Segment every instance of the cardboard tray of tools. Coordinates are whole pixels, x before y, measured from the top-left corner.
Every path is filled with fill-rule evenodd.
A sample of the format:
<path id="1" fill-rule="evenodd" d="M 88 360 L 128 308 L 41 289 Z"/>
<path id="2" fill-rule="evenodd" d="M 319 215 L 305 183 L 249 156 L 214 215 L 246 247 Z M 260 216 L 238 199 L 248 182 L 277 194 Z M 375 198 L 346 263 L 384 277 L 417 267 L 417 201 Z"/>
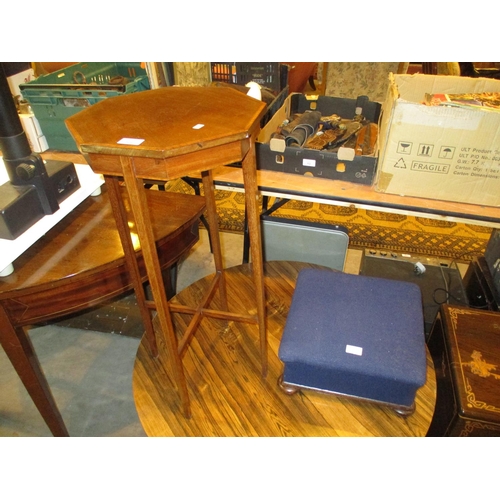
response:
<path id="1" fill-rule="evenodd" d="M 353 120 L 360 115 L 368 122 L 372 124 L 378 124 L 381 108 L 381 103 L 370 101 L 365 95 L 354 99 L 325 96 L 308 95 L 293 93 L 288 96 L 283 105 L 273 116 L 261 131 L 256 145 L 257 163 L 257 169 L 270 170 L 351 182 L 370 185 L 374 182 L 377 163 L 377 149 L 375 144 L 370 155 L 356 154 L 356 148 L 347 143 L 335 150 L 322 149 L 322 150 L 287 145 L 277 133 L 285 120 L 291 119 L 296 115 L 305 113 L 309 111 L 319 111 L 322 117 L 330 117 L 335 114 L 345 120 Z"/>

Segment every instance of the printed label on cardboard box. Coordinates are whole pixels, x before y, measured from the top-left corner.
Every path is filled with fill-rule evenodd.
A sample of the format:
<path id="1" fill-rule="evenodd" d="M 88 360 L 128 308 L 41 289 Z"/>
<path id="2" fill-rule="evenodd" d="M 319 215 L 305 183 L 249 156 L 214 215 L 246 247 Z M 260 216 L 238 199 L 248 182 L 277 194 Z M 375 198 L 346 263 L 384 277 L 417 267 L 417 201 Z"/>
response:
<path id="1" fill-rule="evenodd" d="M 380 153 L 376 190 L 388 193 L 494 206 L 500 206 L 500 113 L 496 111 L 485 111 L 481 109 L 467 109 L 442 106 L 428 106 L 418 103 L 405 101 L 401 97 L 385 102 L 386 121 L 382 126 L 385 131 Z M 428 75 L 421 75 L 419 79 L 405 79 L 405 84 L 421 85 L 421 92 L 425 91 Z M 462 86 L 466 84 L 477 86 L 483 82 L 468 82 L 475 79 L 459 79 Z M 431 77 L 432 84 L 439 87 L 440 77 Z M 500 81 L 489 85 L 497 85 L 500 89 Z M 446 85 L 451 81 L 445 79 Z"/>

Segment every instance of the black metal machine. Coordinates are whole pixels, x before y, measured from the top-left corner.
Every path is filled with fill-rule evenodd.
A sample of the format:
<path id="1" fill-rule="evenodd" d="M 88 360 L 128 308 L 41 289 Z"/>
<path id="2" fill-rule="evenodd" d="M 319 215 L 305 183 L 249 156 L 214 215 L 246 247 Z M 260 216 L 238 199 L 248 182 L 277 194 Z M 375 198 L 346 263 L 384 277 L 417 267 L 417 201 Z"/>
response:
<path id="1" fill-rule="evenodd" d="M 14 240 L 44 216 L 55 213 L 59 208 L 59 203 L 81 187 L 74 164 L 70 162 L 52 160 L 44 161 L 39 154 L 33 153 L 19 118 L 16 106 L 10 90 L 4 68 L 0 62 L 0 148 L 9 181 L 0 186 L 0 239 Z"/>

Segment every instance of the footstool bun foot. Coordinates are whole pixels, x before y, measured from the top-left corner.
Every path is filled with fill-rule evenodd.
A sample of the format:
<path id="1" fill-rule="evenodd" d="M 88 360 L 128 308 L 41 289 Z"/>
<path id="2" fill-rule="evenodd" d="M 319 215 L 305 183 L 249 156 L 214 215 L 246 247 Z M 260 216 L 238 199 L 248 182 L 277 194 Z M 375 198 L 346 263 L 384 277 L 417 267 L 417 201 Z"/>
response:
<path id="1" fill-rule="evenodd" d="M 295 387 L 290 385 L 283 381 L 283 375 L 281 375 L 278 379 L 277 383 L 279 387 L 285 394 L 290 395 L 290 396 L 295 394 L 299 389 Z"/>
<path id="2" fill-rule="evenodd" d="M 415 412 L 416 406 L 414 401 L 411 406 L 407 407 L 397 407 L 394 409 L 397 414 L 404 417 L 407 417 L 411 415 Z"/>

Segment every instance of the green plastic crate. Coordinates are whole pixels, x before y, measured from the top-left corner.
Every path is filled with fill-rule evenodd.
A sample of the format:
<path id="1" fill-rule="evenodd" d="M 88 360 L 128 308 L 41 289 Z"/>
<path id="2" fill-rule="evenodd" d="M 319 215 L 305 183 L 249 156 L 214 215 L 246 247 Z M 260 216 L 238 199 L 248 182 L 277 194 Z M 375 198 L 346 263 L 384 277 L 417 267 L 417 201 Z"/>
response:
<path id="1" fill-rule="evenodd" d="M 65 120 L 83 109 L 104 99 L 120 95 L 147 90 L 151 87 L 145 68 L 141 68 L 141 62 L 89 62 L 75 64 L 56 72 L 47 75 L 43 75 L 32 81 L 19 86 L 23 97 L 30 105 L 46 138 L 50 149 L 65 151 L 78 151 L 76 144 L 66 127 Z"/>

